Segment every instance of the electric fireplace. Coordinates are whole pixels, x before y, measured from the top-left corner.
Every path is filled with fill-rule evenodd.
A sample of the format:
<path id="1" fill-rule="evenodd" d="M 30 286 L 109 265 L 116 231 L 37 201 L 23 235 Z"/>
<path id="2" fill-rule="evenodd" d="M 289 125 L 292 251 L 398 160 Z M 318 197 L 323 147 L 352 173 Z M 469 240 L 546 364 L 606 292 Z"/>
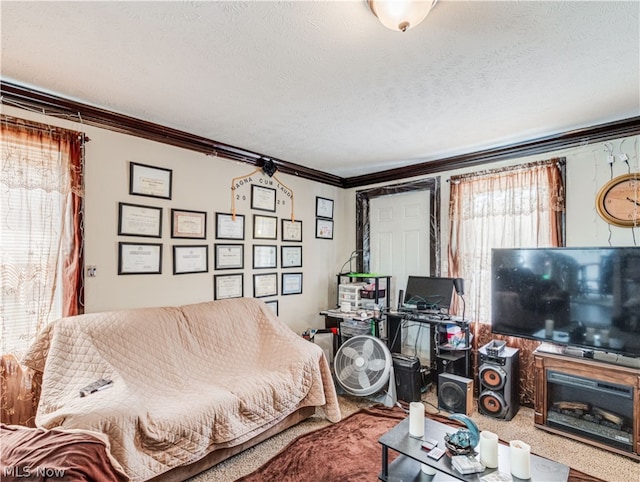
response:
<path id="1" fill-rule="evenodd" d="M 594 360 L 542 352 L 537 351 L 534 355 L 535 383 L 534 417 L 536 427 L 594 445 L 607 450 L 640 460 L 640 369 L 601 362 Z"/>
<path id="2" fill-rule="evenodd" d="M 567 432 L 571 432 L 629 452 L 633 450 L 633 387 L 619 384 L 591 379 L 552 370 L 547 370 L 547 425 Z"/>

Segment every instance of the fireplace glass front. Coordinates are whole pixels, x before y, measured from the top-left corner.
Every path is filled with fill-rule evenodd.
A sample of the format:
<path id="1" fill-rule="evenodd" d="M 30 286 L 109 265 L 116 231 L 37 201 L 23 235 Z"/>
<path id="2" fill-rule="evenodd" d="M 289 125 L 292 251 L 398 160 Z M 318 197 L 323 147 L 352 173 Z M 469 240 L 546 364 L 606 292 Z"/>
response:
<path id="1" fill-rule="evenodd" d="M 633 405 L 634 387 L 581 377 L 547 369 L 547 425 L 566 432 L 575 434 L 629 452 L 633 452 Z"/>

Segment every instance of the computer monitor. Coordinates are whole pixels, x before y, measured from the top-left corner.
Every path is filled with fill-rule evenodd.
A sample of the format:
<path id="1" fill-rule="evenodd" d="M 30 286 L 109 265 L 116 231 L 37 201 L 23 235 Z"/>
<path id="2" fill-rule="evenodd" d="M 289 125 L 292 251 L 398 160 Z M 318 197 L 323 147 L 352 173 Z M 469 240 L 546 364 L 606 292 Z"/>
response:
<path id="1" fill-rule="evenodd" d="M 425 303 L 426 310 L 449 311 L 451 306 L 454 288 L 454 278 L 414 276 L 409 276 L 405 292 L 403 303 L 403 308 L 418 309 L 418 303 Z"/>

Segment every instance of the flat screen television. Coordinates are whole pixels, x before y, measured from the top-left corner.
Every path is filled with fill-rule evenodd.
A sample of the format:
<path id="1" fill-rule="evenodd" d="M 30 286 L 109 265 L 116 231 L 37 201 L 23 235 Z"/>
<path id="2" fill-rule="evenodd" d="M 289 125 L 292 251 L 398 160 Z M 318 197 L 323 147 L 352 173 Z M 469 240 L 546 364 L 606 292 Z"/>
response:
<path id="1" fill-rule="evenodd" d="M 492 250 L 491 297 L 491 320 L 493 333 L 532 339 L 591 350 L 615 353 L 640 358 L 640 247 L 592 247 L 586 248 L 520 248 Z"/>

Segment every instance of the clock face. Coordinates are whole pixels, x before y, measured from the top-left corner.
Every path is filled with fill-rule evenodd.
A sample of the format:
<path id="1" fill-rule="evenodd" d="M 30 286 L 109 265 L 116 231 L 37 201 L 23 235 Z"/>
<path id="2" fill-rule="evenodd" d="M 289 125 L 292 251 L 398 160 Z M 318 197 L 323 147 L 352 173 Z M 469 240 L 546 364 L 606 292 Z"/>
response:
<path id="1" fill-rule="evenodd" d="M 596 205 L 599 213 L 607 222 L 618 226 L 631 227 L 640 225 L 640 173 L 635 173 L 616 177 L 603 186 L 599 192 Z"/>

